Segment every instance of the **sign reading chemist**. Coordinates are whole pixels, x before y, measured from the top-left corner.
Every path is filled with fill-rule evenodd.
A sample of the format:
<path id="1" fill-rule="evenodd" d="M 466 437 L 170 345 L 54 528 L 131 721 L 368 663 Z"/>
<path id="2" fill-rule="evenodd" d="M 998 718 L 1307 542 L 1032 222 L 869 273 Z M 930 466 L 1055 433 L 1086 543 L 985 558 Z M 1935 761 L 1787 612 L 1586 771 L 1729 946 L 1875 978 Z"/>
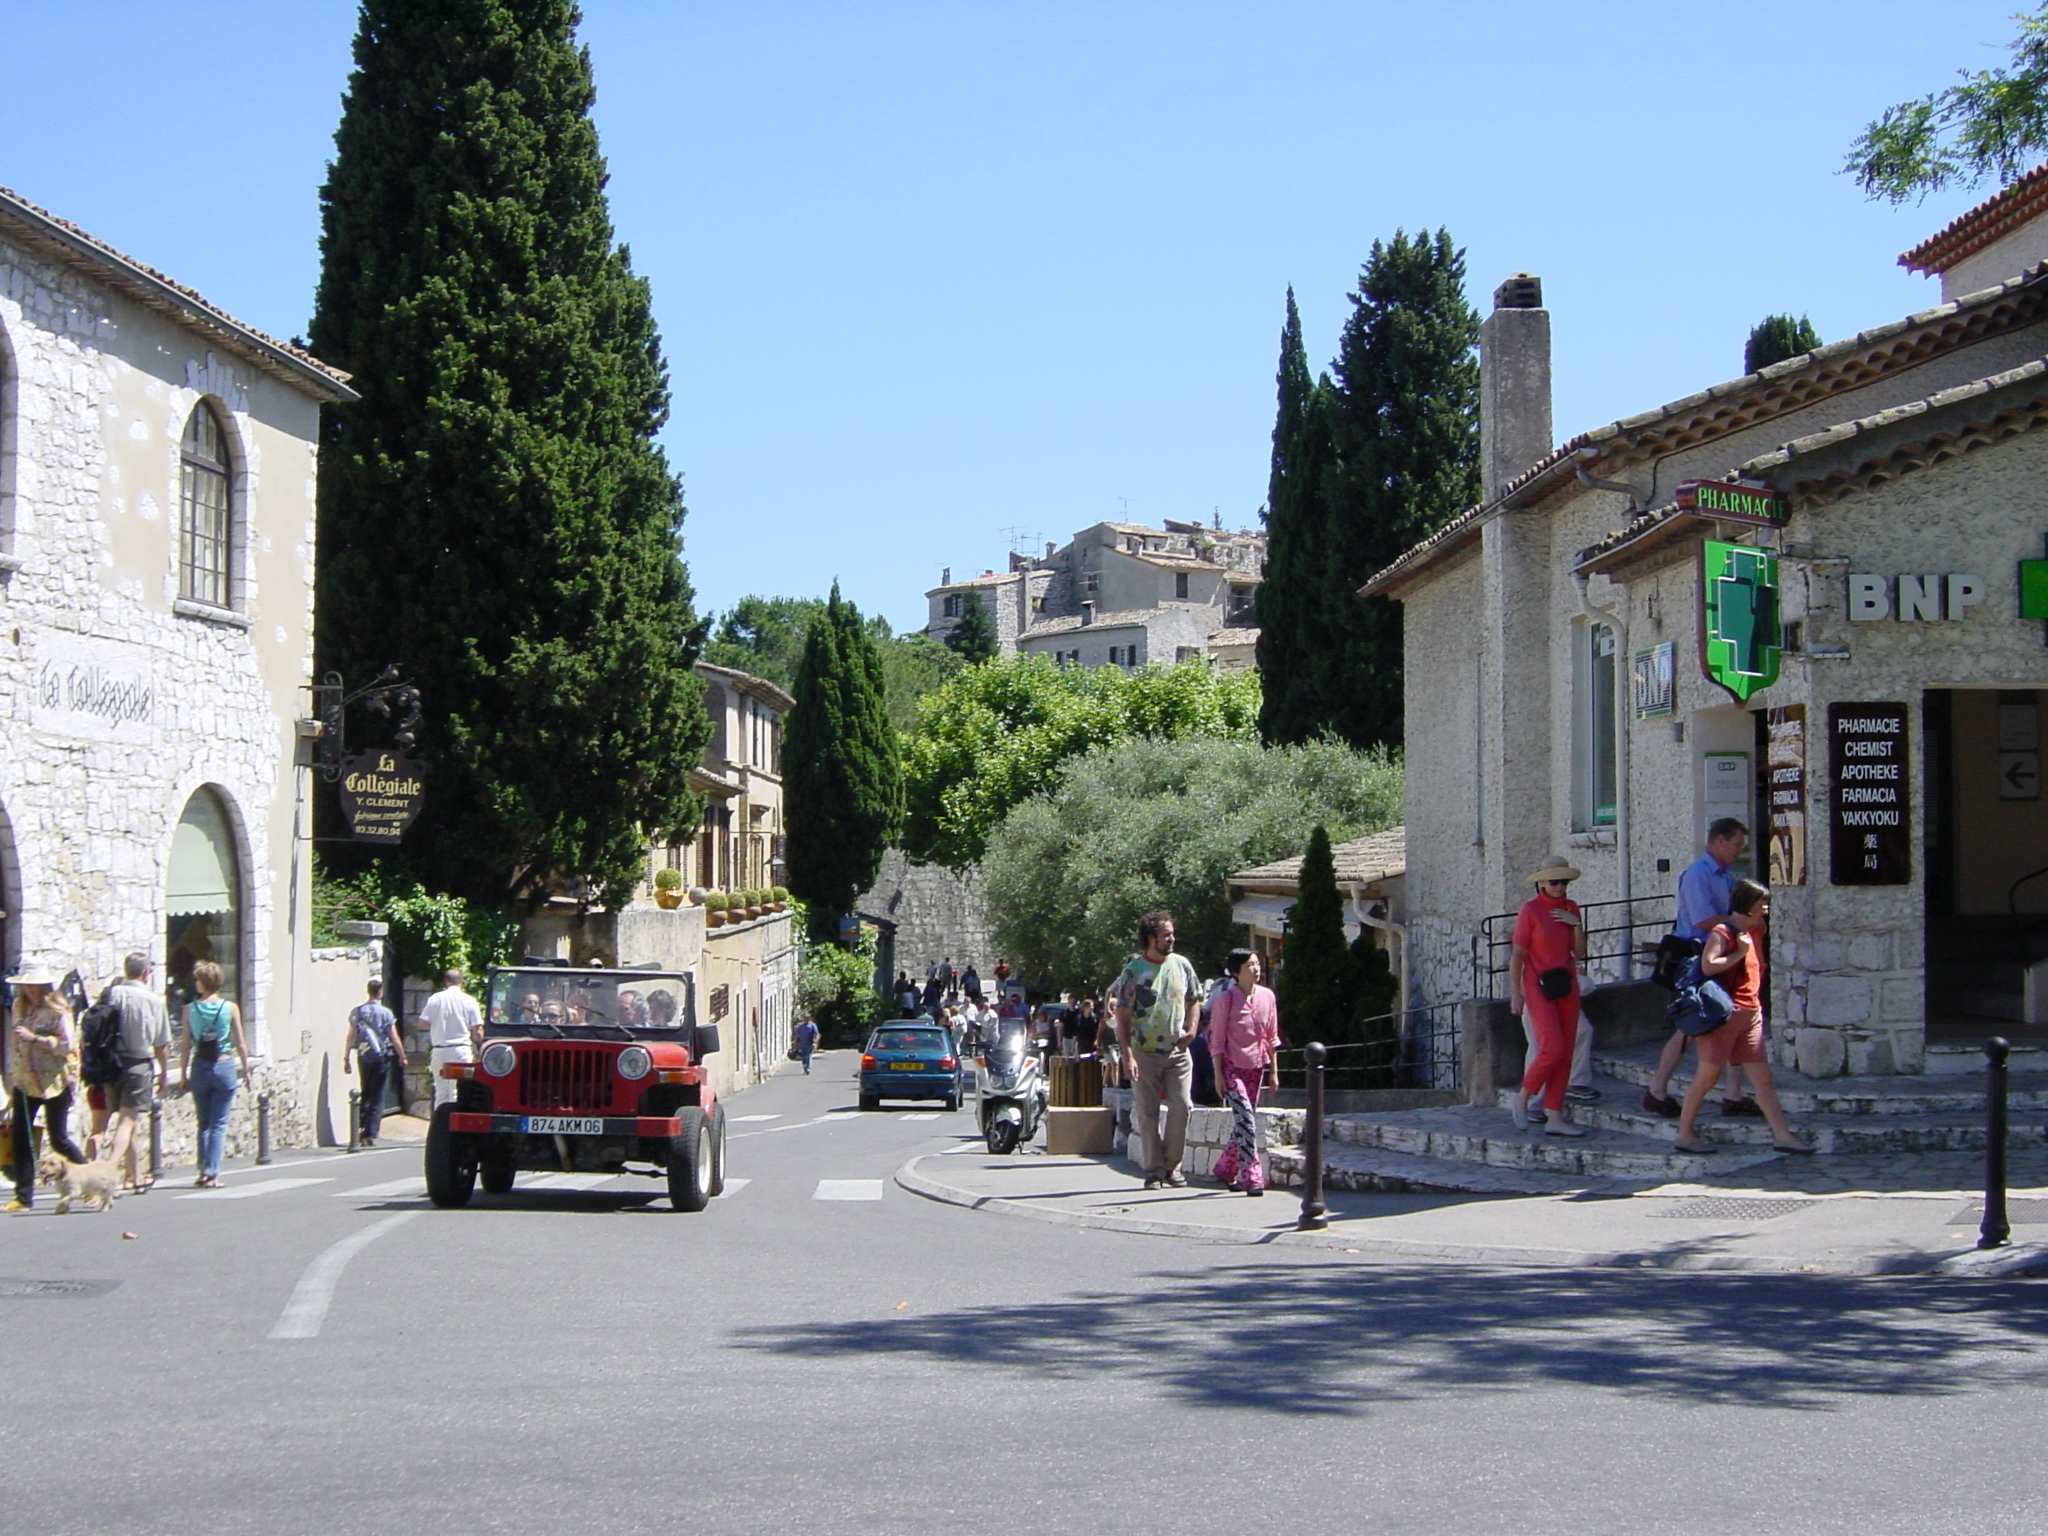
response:
<path id="1" fill-rule="evenodd" d="M 1957 621 L 1966 618 L 1970 609 L 1984 602 L 1989 586 L 1983 577 L 1972 574 L 1903 574 L 1894 578 L 1875 574 L 1851 574 L 1848 578 L 1848 617 L 1853 621 Z"/>

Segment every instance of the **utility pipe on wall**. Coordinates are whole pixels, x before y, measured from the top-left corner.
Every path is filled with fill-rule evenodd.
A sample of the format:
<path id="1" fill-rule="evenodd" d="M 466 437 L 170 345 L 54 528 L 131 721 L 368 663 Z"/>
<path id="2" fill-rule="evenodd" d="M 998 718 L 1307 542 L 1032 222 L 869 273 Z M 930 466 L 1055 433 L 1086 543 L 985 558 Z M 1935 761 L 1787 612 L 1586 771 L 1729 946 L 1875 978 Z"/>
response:
<path id="1" fill-rule="evenodd" d="M 1362 894 L 1363 887 L 1355 883 L 1346 885 L 1350 918 L 1361 925 L 1389 933 L 1396 939 L 1393 966 L 1397 983 L 1397 1007 L 1404 1016 L 1410 1006 L 1408 970 L 1408 931 L 1406 925 L 1371 915 Z"/>

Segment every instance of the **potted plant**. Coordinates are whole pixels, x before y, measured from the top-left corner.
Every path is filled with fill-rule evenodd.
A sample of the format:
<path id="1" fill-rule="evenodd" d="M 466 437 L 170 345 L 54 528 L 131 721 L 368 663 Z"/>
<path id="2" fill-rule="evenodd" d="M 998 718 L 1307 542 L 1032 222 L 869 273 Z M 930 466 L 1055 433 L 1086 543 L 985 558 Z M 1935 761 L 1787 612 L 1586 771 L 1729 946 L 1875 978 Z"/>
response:
<path id="1" fill-rule="evenodd" d="M 758 888 L 751 888 L 743 893 L 743 898 L 746 904 L 746 915 L 749 920 L 763 916 L 762 893 Z"/>
<path id="2" fill-rule="evenodd" d="M 772 888 L 771 894 L 773 906 L 773 910 L 779 913 L 786 911 L 790 897 L 789 891 L 785 887 L 777 886 Z"/>
<path id="3" fill-rule="evenodd" d="M 653 883 L 655 903 L 664 910 L 674 910 L 682 904 L 682 875 L 680 870 L 670 867 L 662 867 L 655 872 Z"/>
<path id="4" fill-rule="evenodd" d="M 712 891 L 707 893 L 704 899 L 706 914 L 706 923 L 708 928 L 718 928 L 724 926 L 727 920 L 728 895 L 721 891 Z"/>

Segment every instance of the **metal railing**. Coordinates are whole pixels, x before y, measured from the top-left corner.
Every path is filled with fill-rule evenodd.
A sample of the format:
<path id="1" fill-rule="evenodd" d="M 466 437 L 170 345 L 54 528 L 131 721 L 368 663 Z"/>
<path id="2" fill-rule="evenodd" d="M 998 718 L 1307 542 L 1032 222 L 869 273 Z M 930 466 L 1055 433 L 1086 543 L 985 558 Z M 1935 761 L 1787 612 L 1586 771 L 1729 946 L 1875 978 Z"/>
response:
<path id="1" fill-rule="evenodd" d="M 1587 942 L 1586 978 L 1589 985 L 1631 979 L 1647 974 L 1656 942 L 1672 930 L 1673 902 L 1669 895 L 1650 896 L 1580 904 Z M 1487 917 L 1473 943 L 1473 996 L 1482 997 L 1504 996 L 1518 912 L 1508 912 Z"/>
<path id="2" fill-rule="evenodd" d="M 1460 1084 L 1456 1002 L 1386 1013 L 1363 1021 L 1363 1039 L 1325 1045 L 1328 1086 L 1333 1089 L 1416 1088 L 1457 1089 Z M 1304 1048 L 1282 1048 L 1277 1056 L 1278 1077 L 1282 1088 L 1304 1089 L 1309 1085 Z"/>

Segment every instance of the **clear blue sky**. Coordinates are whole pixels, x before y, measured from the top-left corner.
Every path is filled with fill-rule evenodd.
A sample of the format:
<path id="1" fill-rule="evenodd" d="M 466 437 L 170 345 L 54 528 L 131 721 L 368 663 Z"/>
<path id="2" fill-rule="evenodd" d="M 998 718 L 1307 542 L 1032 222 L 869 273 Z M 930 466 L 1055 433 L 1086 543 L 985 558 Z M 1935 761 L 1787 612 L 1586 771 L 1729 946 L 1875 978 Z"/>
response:
<path id="1" fill-rule="evenodd" d="M 1331 356 L 1355 276 L 1375 236 L 1441 224 L 1467 249 L 1474 305 L 1518 268 L 1542 275 L 1556 338 L 1557 431 L 1565 436 L 1738 374 L 1747 329 L 1769 311 L 1806 312 L 1830 341 L 1936 302 L 1935 285 L 1895 267 L 1894 256 L 1976 199 L 1961 195 L 1897 209 L 1867 203 L 1838 169 L 1851 138 L 1882 107 L 2003 59 L 2019 0 L 1606 4 L 839 3 L 590 0 L 583 35 L 593 54 L 615 225 L 652 283 L 675 388 L 666 448 L 686 483 L 688 555 L 702 603 L 721 608 L 746 593 L 820 595 L 836 575 L 861 607 L 912 628 L 940 571 L 1002 564 L 1012 528 L 1054 540 L 1104 517 L 1209 517 L 1248 526 L 1264 496 L 1283 290 L 1296 286 L 1315 363 Z M 203 6 L 1 1 L 0 182 L 188 283 L 249 322 L 286 338 L 305 329 L 316 272 L 317 202 L 348 64 L 355 6 L 335 0 L 215 0 Z"/>

